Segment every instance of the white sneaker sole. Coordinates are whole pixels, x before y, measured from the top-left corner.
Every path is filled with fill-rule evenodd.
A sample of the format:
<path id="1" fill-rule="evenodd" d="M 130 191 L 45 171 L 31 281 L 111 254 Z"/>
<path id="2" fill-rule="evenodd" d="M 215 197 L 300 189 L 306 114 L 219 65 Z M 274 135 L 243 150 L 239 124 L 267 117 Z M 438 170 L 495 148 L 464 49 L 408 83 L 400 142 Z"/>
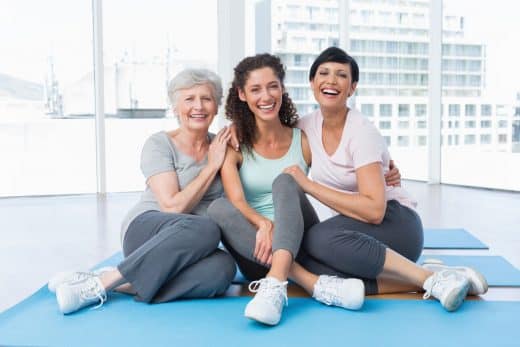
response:
<path id="1" fill-rule="evenodd" d="M 65 299 L 66 295 L 63 294 L 63 290 L 59 285 L 57 289 L 56 287 L 56 298 L 60 312 L 65 315 L 73 312 L 77 310 L 74 309 L 68 309 L 66 308 L 71 306 L 69 301 Z"/>
<path id="2" fill-rule="evenodd" d="M 468 293 L 469 287 L 469 283 L 468 283 L 462 288 L 454 288 L 441 303 L 442 305 L 447 311 L 452 312 L 457 310 L 462 304 Z"/>
<path id="3" fill-rule="evenodd" d="M 281 316 L 281 315 L 277 318 L 273 318 L 272 315 L 267 314 L 263 314 L 250 308 L 249 304 L 244 311 L 244 316 L 249 319 L 253 320 L 266 325 L 273 326 L 278 324 L 280 320 Z"/>

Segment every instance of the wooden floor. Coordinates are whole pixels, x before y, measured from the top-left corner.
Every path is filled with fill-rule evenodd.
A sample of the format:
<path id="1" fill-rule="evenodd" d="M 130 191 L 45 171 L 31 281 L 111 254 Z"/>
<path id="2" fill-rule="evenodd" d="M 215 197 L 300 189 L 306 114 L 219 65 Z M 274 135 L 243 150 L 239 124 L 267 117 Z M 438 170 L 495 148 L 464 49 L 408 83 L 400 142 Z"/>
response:
<path id="1" fill-rule="evenodd" d="M 116 193 L 104 197 L 93 195 L 9 198 L 0 199 L 0 312 L 22 300 L 47 282 L 49 277 L 58 271 L 90 268 L 120 249 L 119 236 L 120 221 L 139 197 L 139 193 Z M 425 251 L 425 254 L 477 254 L 502 255 L 514 265 L 520 269 L 520 193 L 516 193 L 441 185 L 429 185 L 419 182 L 404 182 L 404 186 L 416 197 L 419 203 L 418 209 L 425 227 L 464 227 L 490 247 L 489 251 Z M 478 300 L 520 300 L 520 288 L 491 288 L 489 292 Z M 247 289 L 241 286 L 232 286 L 228 291 L 228 295 L 249 295 Z M 292 285 L 289 289 L 289 296 L 307 296 L 300 288 Z M 420 298 L 421 294 L 399 294 L 399 298 Z M 393 295 L 385 295 L 381 297 L 396 297 Z"/>

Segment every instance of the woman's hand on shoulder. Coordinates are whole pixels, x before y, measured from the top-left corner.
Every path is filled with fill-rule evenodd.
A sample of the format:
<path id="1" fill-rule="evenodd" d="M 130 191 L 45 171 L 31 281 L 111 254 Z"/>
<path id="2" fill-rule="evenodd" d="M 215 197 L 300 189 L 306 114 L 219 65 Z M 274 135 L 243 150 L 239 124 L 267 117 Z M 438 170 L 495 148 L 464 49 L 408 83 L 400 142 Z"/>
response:
<path id="1" fill-rule="evenodd" d="M 302 189 L 304 192 L 308 192 L 309 188 L 309 187 L 312 182 L 308 177 L 303 171 L 299 165 L 294 165 L 287 167 L 283 172 L 288 174 L 291 175 Z"/>
<path id="2" fill-rule="evenodd" d="M 240 147 L 236 126 L 234 123 L 231 123 L 228 127 L 230 130 L 231 138 L 230 136 L 230 141 L 228 142 L 228 146 L 232 148 L 233 150 L 238 151 L 239 151 Z"/>
<path id="3" fill-rule="evenodd" d="M 226 155 L 227 145 L 230 139 L 231 135 L 229 127 L 225 127 L 219 131 L 212 141 L 209 147 L 208 154 L 208 166 L 216 170 L 220 169 L 224 161 Z"/>

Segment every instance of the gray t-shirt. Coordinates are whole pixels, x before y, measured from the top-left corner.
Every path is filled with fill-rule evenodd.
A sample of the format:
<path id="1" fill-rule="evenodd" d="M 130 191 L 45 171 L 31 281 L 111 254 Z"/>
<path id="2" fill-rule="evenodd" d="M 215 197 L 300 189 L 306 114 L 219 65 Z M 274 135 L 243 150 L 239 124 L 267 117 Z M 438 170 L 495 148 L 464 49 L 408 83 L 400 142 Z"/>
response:
<path id="1" fill-rule="evenodd" d="M 172 171 L 176 173 L 180 190 L 184 189 L 192 180 L 198 176 L 200 172 L 207 164 L 207 154 L 202 161 L 198 162 L 193 158 L 180 151 L 174 144 L 166 132 L 162 131 L 150 136 L 145 143 L 141 155 L 141 170 L 146 180 L 150 177 L 160 173 Z M 122 222 L 121 237 L 121 242 L 130 224 L 137 216 L 149 210 L 160 211 L 160 207 L 150 187 L 147 184 L 144 192 L 143 192 L 139 201 L 128 213 Z M 189 213 L 197 215 L 206 215 L 207 208 L 212 201 L 222 196 L 223 192 L 220 176 L 218 174 L 200 201 Z M 210 140 L 214 138 L 214 134 L 208 133 Z"/>

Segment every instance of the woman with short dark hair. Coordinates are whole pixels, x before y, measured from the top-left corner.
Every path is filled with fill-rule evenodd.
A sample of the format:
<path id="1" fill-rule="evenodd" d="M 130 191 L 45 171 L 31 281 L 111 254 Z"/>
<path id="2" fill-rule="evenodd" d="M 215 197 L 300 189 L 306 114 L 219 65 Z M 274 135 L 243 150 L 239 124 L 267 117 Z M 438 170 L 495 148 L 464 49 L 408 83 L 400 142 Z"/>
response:
<path id="1" fill-rule="evenodd" d="M 298 126 L 306 133 L 312 153 L 311 180 L 305 171 L 295 165 L 284 171 L 293 177 L 303 191 L 332 209 L 336 216 L 310 227 L 305 233 L 302 248 L 310 257 L 328 268 L 327 273 L 345 277 L 362 277 L 368 294 L 378 294 L 426 290 L 425 298 L 432 296 L 438 299 L 446 310 L 454 311 L 461 305 L 467 294 L 483 294 L 488 290 L 485 278 L 475 270 L 463 267 L 453 268 L 437 265 L 418 266 L 415 262 L 420 256 L 423 245 L 423 232 L 421 220 L 415 210 L 416 202 L 401 186 L 385 186 L 384 174 L 389 170 L 390 157 L 385 141 L 375 126 L 358 111 L 347 106 L 347 99 L 354 94 L 359 78 L 359 69 L 356 61 L 340 48 L 330 47 L 319 55 L 310 68 L 309 79 L 314 96 L 319 105 L 319 109 L 299 120 Z"/>

